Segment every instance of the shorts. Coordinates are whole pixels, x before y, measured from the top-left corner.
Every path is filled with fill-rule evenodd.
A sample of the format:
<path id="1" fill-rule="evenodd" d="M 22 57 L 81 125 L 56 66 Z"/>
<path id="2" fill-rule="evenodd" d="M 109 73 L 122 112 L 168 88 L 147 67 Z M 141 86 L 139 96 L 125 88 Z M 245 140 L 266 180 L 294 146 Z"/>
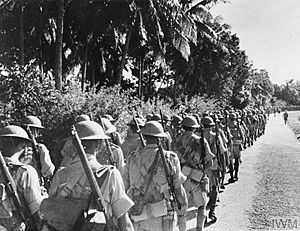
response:
<path id="1" fill-rule="evenodd" d="M 209 185 L 211 190 L 213 186 L 217 186 L 215 187 L 219 186 L 219 178 L 220 180 L 219 171 L 217 170 L 207 169 L 206 172 L 209 179 Z"/>
<path id="2" fill-rule="evenodd" d="M 173 215 L 173 220 L 171 220 L 170 221 L 169 216 L 161 216 L 163 217 L 154 218 L 140 221 L 136 222 L 133 222 L 134 230 L 137 231 L 155 231 L 174 230 L 175 228 L 176 222 L 174 219 L 174 218 L 178 216 L 174 216 Z M 165 220 L 165 224 L 164 222 Z M 166 227 L 167 226 L 169 227 Z"/>
<path id="3" fill-rule="evenodd" d="M 194 207 L 206 206 L 206 205 L 208 201 L 207 193 L 206 191 L 202 191 L 201 183 L 193 180 L 192 179 L 188 177 L 186 181 L 183 184 L 184 188 L 186 191 L 189 202 L 189 207 L 196 206 Z"/>
<path id="4" fill-rule="evenodd" d="M 241 156 L 241 151 L 240 146 L 238 143 L 237 145 L 233 145 L 233 154 L 234 158 L 240 158 Z"/>

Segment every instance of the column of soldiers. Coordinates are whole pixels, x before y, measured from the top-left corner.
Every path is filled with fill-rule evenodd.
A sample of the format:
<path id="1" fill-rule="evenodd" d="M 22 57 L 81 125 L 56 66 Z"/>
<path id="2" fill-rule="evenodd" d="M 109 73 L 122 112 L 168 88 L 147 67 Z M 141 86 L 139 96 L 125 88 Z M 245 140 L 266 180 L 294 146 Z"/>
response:
<path id="1" fill-rule="evenodd" d="M 255 140 L 265 132 L 266 116 L 262 110 L 228 110 L 200 115 L 174 115 L 150 114 L 144 117 L 133 118 L 128 124 L 128 133 L 124 140 L 117 131 L 113 117 L 106 115 L 94 122 L 88 115 L 79 115 L 74 122 L 71 135 L 65 139 L 65 143 L 61 151 L 62 162 L 55 170 L 48 148 L 38 141 L 44 128 L 38 117 L 28 115 L 17 125 L 7 125 L 0 132 L 0 157 L 1 162 L 0 189 L 1 198 L 0 209 L 0 229 L 9 231 L 22 230 L 64 231 L 81 230 L 139 230 L 148 231 L 165 230 L 186 230 L 186 220 L 188 208 L 196 208 L 196 231 L 203 230 L 205 226 L 217 221 L 216 211 L 220 191 L 225 189 L 225 174 L 229 173 L 228 183 L 235 183 L 239 178 L 242 151 L 253 144 Z"/>

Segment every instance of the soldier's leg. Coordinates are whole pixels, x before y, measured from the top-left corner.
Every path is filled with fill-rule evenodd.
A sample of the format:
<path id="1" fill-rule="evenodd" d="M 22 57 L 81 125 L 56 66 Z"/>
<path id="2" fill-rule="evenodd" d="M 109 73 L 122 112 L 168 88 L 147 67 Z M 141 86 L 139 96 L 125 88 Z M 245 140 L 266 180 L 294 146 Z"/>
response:
<path id="1" fill-rule="evenodd" d="M 170 214 L 166 216 L 163 216 L 162 219 L 162 231 L 173 231 L 174 229 L 175 222 L 174 218 L 174 214 Z M 158 230 L 160 230 L 159 227 L 154 228 L 152 229 L 153 231 Z"/>
<path id="2" fill-rule="evenodd" d="M 238 176 L 239 167 L 240 163 L 240 158 L 235 158 L 234 169 L 235 173 L 234 177 L 237 181 L 239 179 Z"/>
<path id="3" fill-rule="evenodd" d="M 178 221 L 177 223 L 179 231 L 186 231 L 186 215 L 178 215 Z"/>
<path id="4" fill-rule="evenodd" d="M 233 183 L 234 181 L 234 173 L 233 160 L 230 160 L 228 168 L 229 168 L 230 179 L 228 181 L 229 183 Z"/>
<path id="5" fill-rule="evenodd" d="M 198 206 L 197 213 L 197 218 L 196 231 L 203 231 L 204 227 L 204 225 L 206 217 L 205 210 L 205 206 L 200 206 L 199 208 Z"/>

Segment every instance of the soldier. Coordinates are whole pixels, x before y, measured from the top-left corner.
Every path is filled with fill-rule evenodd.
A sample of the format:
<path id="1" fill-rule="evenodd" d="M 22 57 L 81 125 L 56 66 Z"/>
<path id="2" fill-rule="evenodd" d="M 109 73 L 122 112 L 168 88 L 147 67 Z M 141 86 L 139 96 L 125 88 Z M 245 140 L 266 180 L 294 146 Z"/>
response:
<path id="1" fill-rule="evenodd" d="M 22 160 L 23 163 L 32 165 L 37 171 L 41 173 L 41 177 L 48 178 L 52 177 L 53 173 L 54 173 L 55 167 L 51 160 L 50 156 L 49 151 L 45 145 L 41 143 L 36 143 L 37 153 L 39 160 L 35 159 L 33 154 L 32 151 L 28 151 Z M 26 128 L 27 132 L 31 134 L 32 135 L 32 139 L 37 140 L 40 136 L 40 131 L 44 128 L 41 123 L 40 119 L 35 116 L 27 116 L 23 119 L 22 124 L 22 126 Z M 40 164 L 36 162 L 39 161 L 40 163 L 41 169 L 37 169 L 39 165 Z"/>
<path id="2" fill-rule="evenodd" d="M 225 119 L 224 118 L 221 114 L 216 114 L 214 118 L 216 125 L 215 132 L 217 129 L 217 131 L 219 135 L 222 140 L 222 143 L 226 151 L 222 153 L 219 153 L 220 157 L 220 169 L 221 173 L 220 186 L 221 189 L 225 189 L 224 182 L 226 173 L 226 169 L 229 161 L 227 160 L 229 159 L 228 154 L 228 142 L 229 142 L 224 132 L 225 126 L 222 125 L 221 121 Z"/>
<path id="3" fill-rule="evenodd" d="M 62 154 L 63 159 L 60 165 L 60 167 L 65 167 L 69 161 L 77 155 L 77 151 L 72 142 L 72 138 L 71 137 L 67 137 L 65 141 L 65 143 L 61 151 L 61 156 Z M 85 114 L 81 114 L 75 118 L 75 120 L 74 124 L 76 124 L 83 121 L 90 121 L 90 117 L 89 116 Z"/>
<path id="4" fill-rule="evenodd" d="M 187 202 L 186 194 L 182 185 L 185 179 L 181 171 L 179 161 L 177 156 L 174 152 L 168 151 L 159 152 L 158 142 L 160 138 L 166 137 L 162 125 L 156 121 L 151 121 L 146 123 L 141 132 L 144 136 L 147 145 L 142 149 L 137 152 L 132 153 L 128 159 L 126 164 L 124 178 L 125 187 L 130 197 L 135 201 L 135 208 L 130 212 L 134 225 L 136 231 L 142 230 L 145 231 L 173 230 L 174 222 L 174 213 L 175 209 L 180 215 L 186 214 Z M 171 198 L 172 193 L 177 199 L 176 207 Z M 167 168 L 164 166 L 162 158 L 165 158 L 167 163 Z M 173 185 L 170 185 L 168 179 L 172 179 Z M 173 187 L 175 191 L 171 191 Z"/>
<path id="5" fill-rule="evenodd" d="M 109 135 L 111 138 L 111 142 L 119 146 L 123 143 L 123 141 L 120 134 L 117 130 L 116 128 L 115 131 L 110 133 Z M 111 122 L 111 124 L 115 126 L 115 124 L 114 124 L 116 120 L 117 119 L 114 119 L 111 115 L 107 114 L 106 113 L 103 117 L 107 119 Z"/>
<path id="6" fill-rule="evenodd" d="M 212 164 L 212 160 L 214 156 L 211 151 L 208 143 L 203 136 L 203 139 L 195 134 L 196 129 L 200 127 L 195 117 L 193 116 L 186 116 L 182 121 L 181 125 L 184 131 L 181 134 L 177 139 L 175 143 L 174 147 L 176 147 L 176 153 L 179 155 L 183 173 L 188 178 L 184 183 L 184 187 L 190 202 L 189 207 L 193 206 L 197 207 L 197 222 L 196 231 L 200 231 L 203 230 L 206 216 L 205 212 L 207 203 L 208 201 L 207 194 L 209 190 L 209 182 L 208 178 L 205 173 L 205 169 L 210 167 Z"/>
<path id="7" fill-rule="evenodd" d="M 237 120 L 237 117 L 235 113 L 231 113 L 229 116 L 229 122 L 228 126 L 233 137 L 233 154 L 235 162 L 234 163 L 234 172 L 235 170 L 234 179 L 237 180 L 238 180 L 238 175 L 239 167 L 241 159 L 242 144 L 244 137 L 244 135 L 241 129 Z"/>
<path id="8" fill-rule="evenodd" d="M 21 162 L 19 160 L 25 151 L 25 147 L 31 142 L 25 130 L 19 126 L 11 125 L 3 128 L 0 134 L 1 142 L 1 151 L 3 155 L 17 188 L 18 195 L 21 201 L 22 207 L 28 209 L 27 213 L 32 216 L 37 228 L 40 221 L 39 214 L 40 204 L 43 199 L 39 185 L 38 175 L 35 169 L 29 165 L 25 165 Z M 26 227 L 19 214 L 18 213 L 16 206 L 13 202 L 12 195 L 7 194 L 3 180 L 5 179 L 0 175 L 1 198 L 0 209 L 0 229 L 5 226 L 5 230 L 11 231 L 14 230 L 22 231 L 26 229 L 30 230 L 31 227 Z"/>
<path id="9" fill-rule="evenodd" d="M 116 166 L 122 175 L 123 174 L 125 165 L 124 158 L 122 150 L 119 146 L 108 141 L 110 143 L 105 143 L 102 147 L 98 152 L 96 156 L 98 162 L 102 164 L 110 164 Z M 110 137 L 112 137 L 110 135 L 116 131 L 116 127 L 107 119 L 105 118 L 101 118 L 104 128 L 105 134 Z M 111 154 L 109 148 L 110 148 L 112 152 Z M 109 145 L 110 147 L 107 146 Z"/>
<path id="10" fill-rule="evenodd" d="M 206 208 L 210 210 L 208 217 L 213 221 L 211 222 L 215 222 L 217 219 L 215 215 L 215 209 L 218 196 L 219 189 L 220 175 L 221 162 L 222 162 L 221 158 L 224 157 L 224 152 L 225 154 L 226 150 L 223 144 L 223 142 L 219 134 L 212 132 L 212 128 L 216 125 L 211 117 L 207 116 L 201 119 L 201 124 L 203 124 L 204 128 L 204 137 L 207 141 L 209 144 L 211 152 L 215 155 L 215 158 L 213 158 L 213 162 L 212 166 L 207 169 L 206 172 L 208 176 L 209 180 L 209 186 L 210 190 L 209 195 L 209 199 L 210 199 L 208 204 Z M 218 132 L 217 128 L 215 132 Z"/>
<path id="11" fill-rule="evenodd" d="M 181 131 L 181 125 L 182 117 L 178 115 L 174 115 L 171 120 L 171 127 L 169 131 L 168 131 L 172 140 L 173 143 L 175 139 L 180 135 Z M 172 143 L 171 145 L 173 145 Z"/>
<path id="12" fill-rule="evenodd" d="M 142 143 L 139 136 L 137 127 L 133 118 L 127 125 L 128 125 L 127 135 L 124 140 L 123 145 L 122 143 L 121 148 L 123 152 L 125 160 L 127 159 L 127 158 L 132 152 L 140 149 L 142 145 Z M 142 119 L 138 118 L 136 118 L 136 122 L 141 129 L 144 125 L 144 121 Z"/>
<path id="13" fill-rule="evenodd" d="M 130 198 L 126 195 L 124 186 L 120 172 L 114 166 L 103 166 L 97 161 L 95 156 L 104 144 L 104 139 L 108 138 L 99 124 L 93 121 L 83 121 L 75 125 L 79 137 L 85 150 L 88 160 L 92 170 L 95 174 L 96 179 L 104 198 L 107 218 L 114 223 L 117 228 L 113 230 L 123 230 L 130 231 L 134 229 L 127 213 L 129 209 L 134 205 Z M 50 206 L 43 202 L 41 209 L 41 213 L 46 220 L 46 223 L 43 230 L 47 227 L 54 230 L 63 231 L 73 230 L 76 219 L 70 219 L 70 216 L 75 213 L 75 215 L 77 206 L 71 206 L 84 200 L 89 206 L 88 208 L 95 208 L 94 201 L 91 200 L 91 188 L 82 164 L 78 155 L 77 154 L 65 167 L 61 168 L 55 173 L 52 184 L 49 191 L 49 198 L 61 203 Z M 67 214 L 60 214 L 59 206 L 64 206 L 64 211 L 66 211 L 66 206 L 70 206 L 70 212 Z M 100 176 L 104 175 L 104 179 Z"/>

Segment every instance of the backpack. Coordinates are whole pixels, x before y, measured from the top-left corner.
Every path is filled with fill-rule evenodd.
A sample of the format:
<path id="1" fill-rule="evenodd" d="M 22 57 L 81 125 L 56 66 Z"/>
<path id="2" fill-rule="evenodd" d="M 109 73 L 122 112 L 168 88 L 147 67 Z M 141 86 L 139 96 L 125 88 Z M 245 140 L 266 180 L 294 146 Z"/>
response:
<path id="1" fill-rule="evenodd" d="M 53 197 L 47 198 L 43 200 L 40 209 L 40 213 L 43 220 L 47 221 L 48 225 L 55 230 L 60 231 L 79 231 L 106 230 L 105 216 L 103 211 L 91 210 L 90 207 L 92 200 L 92 196 L 91 194 L 89 200 L 83 199 L 77 199 L 61 197 Z M 105 166 L 97 172 L 98 177 L 97 181 L 99 185 L 102 185 L 106 178 L 109 171 L 109 166 Z M 99 222 L 100 219 L 103 222 Z"/>

